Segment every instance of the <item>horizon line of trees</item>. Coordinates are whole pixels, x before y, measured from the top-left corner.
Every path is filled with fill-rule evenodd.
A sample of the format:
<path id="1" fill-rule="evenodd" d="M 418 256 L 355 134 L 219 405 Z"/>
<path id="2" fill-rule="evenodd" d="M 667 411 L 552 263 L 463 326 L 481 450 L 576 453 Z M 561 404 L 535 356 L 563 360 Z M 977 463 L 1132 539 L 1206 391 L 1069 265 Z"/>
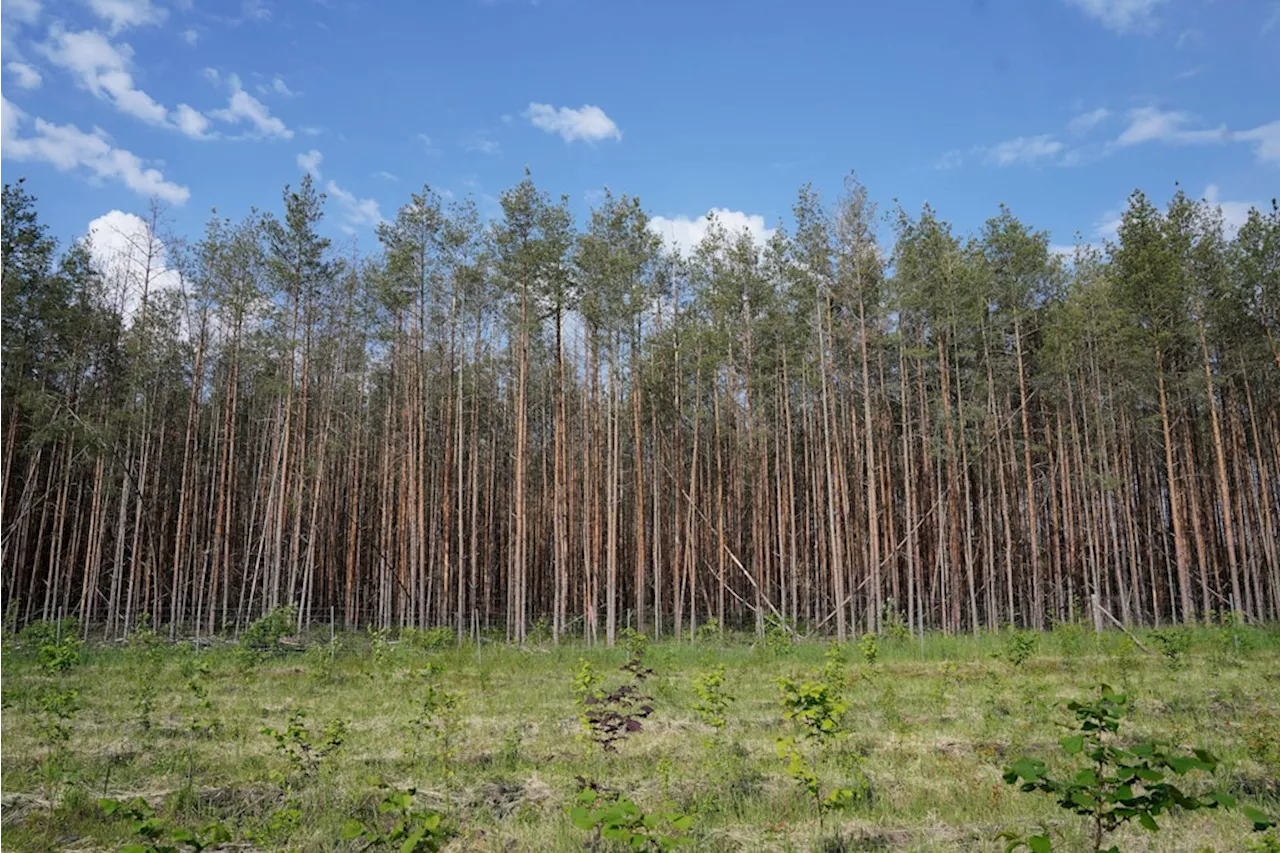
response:
<path id="1" fill-rule="evenodd" d="M 583 223 L 527 177 L 501 196 L 501 216 L 484 223 L 472 201 L 447 201 L 426 187 L 379 227 L 377 254 L 343 257 L 320 232 L 325 200 L 306 176 L 277 212 L 213 219 L 193 242 L 157 239 L 158 207 L 118 257 L 102 265 L 84 239 L 59 252 L 22 180 L 3 189 L 3 399 L 0 566 L 6 619 L 19 624 L 66 615 L 116 638 L 146 615 L 172 633 L 233 631 L 276 606 L 295 605 L 300 629 L 335 612 L 343 626 L 497 629 L 518 643 L 537 627 L 611 644 L 624 626 L 690 639 L 708 622 L 763 630 L 772 620 L 845 636 L 895 626 L 951 632 L 1085 620 L 1096 626 L 1280 619 L 1280 209 L 1256 210 L 1232 233 L 1216 207 L 1177 192 L 1163 210 L 1135 191 L 1113 241 L 1062 257 L 1004 206 L 974 235 L 959 234 L 932 210 L 891 212 L 893 246 L 877 244 L 878 211 L 852 175 L 834 203 L 802 187 L 791 218 L 762 245 L 713 221 L 697 248 L 681 257 L 655 236 L 638 198 L 606 192 Z"/>

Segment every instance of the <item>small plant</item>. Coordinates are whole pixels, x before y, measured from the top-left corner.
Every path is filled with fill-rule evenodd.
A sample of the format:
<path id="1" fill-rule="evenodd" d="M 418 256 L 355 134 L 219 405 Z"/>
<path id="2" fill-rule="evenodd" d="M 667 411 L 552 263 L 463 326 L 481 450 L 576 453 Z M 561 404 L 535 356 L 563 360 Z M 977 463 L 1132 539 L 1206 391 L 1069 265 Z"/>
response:
<path id="1" fill-rule="evenodd" d="M 586 737 L 596 743 L 606 752 L 616 752 L 618 742 L 643 728 L 642 721 L 653 713 L 652 698 L 641 691 L 640 684 L 654 672 L 643 663 L 648 639 L 642 634 L 627 629 L 622 635 L 629 651 L 629 660 L 619 669 L 632 677 L 632 683 L 625 683 L 612 690 L 604 689 L 604 680 L 596 671 L 589 661 L 581 660 L 574 676 L 573 691 L 580 710 L 580 718 Z"/>
<path id="2" fill-rule="evenodd" d="M 71 728 L 75 716 L 81 709 L 78 690 L 54 685 L 43 688 L 39 695 L 39 710 L 36 721 L 37 730 L 50 752 L 50 757 L 57 761 L 65 756 L 72 733 Z"/>
<path id="3" fill-rule="evenodd" d="M 646 635 L 627 627 L 621 634 L 624 646 L 628 653 L 628 660 L 620 669 L 631 674 L 634 680 L 638 682 L 643 681 L 653 674 L 653 670 L 646 665 L 645 658 L 648 646 L 648 639 Z"/>
<path id="4" fill-rule="evenodd" d="M 383 670 L 391 663 L 393 648 L 390 642 L 390 628 L 376 628 L 369 626 L 366 631 L 369 637 L 372 661 L 372 667 L 366 673 L 371 677 L 376 677 L 378 671 Z"/>
<path id="5" fill-rule="evenodd" d="M 780 738 L 776 741 L 777 755 L 786 762 L 786 772 L 812 802 L 821 826 L 824 817 L 828 812 L 846 807 L 854 802 L 857 797 L 853 788 L 838 787 L 824 793 L 814 760 L 806 754 L 802 744 L 807 742 L 819 756 L 845 733 L 843 718 L 849 707 L 841 692 L 841 685 L 833 676 L 831 663 L 839 658 L 839 647 L 833 644 L 828 651 L 822 679 L 800 682 L 787 678 L 779 679 L 784 719 L 798 725 L 799 735 Z M 863 777 L 858 787 L 864 796 L 868 787 Z"/>
<path id="6" fill-rule="evenodd" d="M 821 783 L 813 764 L 805 755 L 794 737 L 779 738 L 776 744 L 778 756 L 787 762 L 786 773 L 805 793 L 812 802 L 821 824 L 823 816 L 829 812 L 845 808 L 854 801 L 854 791 L 848 788 L 835 788 L 824 794 Z"/>
<path id="7" fill-rule="evenodd" d="M 231 835 L 221 823 L 211 823 L 197 831 L 173 826 L 157 816 L 156 811 L 139 797 L 127 802 L 110 799 L 101 799 L 98 804 L 108 817 L 118 817 L 129 821 L 132 834 L 138 837 L 139 841 L 122 846 L 119 853 L 179 853 L 184 850 L 198 853 L 211 847 L 231 841 Z"/>
<path id="8" fill-rule="evenodd" d="M 631 734 L 641 731 L 643 727 L 642 720 L 650 716 L 654 709 L 648 702 L 651 698 L 642 694 L 634 685 L 624 684 L 611 691 L 599 691 L 583 698 L 581 719 L 589 739 L 596 743 L 606 752 L 616 752 L 618 743 Z"/>
<path id="9" fill-rule="evenodd" d="M 693 823 L 692 816 L 677 812 L 646 814 L 631 799 L 577 776 L 580 789 L 569 811 L 570 818 L 576 827 L 590 833 L 586 846 L 589 851 L 602 850 L 604 842 L 617 842 L 634 851 L 668 851 L 694 843 L 688 833 Z"/>
<path id="10" fill-rule="evenodd" d="M 388 792 L 377 807 L 378 819 L 370 825 L 356 819 L 347 820 L 341 834 L 343 840 L 363 839 L 363 850 L 378 849 L 398 850 L 402 853 L 435 853 L 450 836 L 438 813 L 414 810 L 412 802 L 417 789 L 391 790 L 385 783 L 378 781 L 375 786 Z"/>
<path id="11" fill-rule="evenodd" d="M 692 685 L 698 700 L 692 708 L 703 722 L 711 726 L 719 733 L 727 724 L 726 714 L 729 705 L 735 698 L 725 690 L 725 666 L 721 663 L 705 674 L 693 678 Z"/>
<path id="12" fill-rule="evenodd" d="M 457 750 L 457 740 L 460 728 L 458 713 L 459 695 L 445 689 L 434 680 L 443 668 L 436 667 L 426 670 L 427 680 L 423 688 L 417 713 L 409 725 L 414 737 L 413 761 L 416 760 L 422 739 L 429 735 L 435 743 L 435 759 L 448 774 Z"/>
<path id="13" fill-rule="evenodd" d="M 826 742 L 843 734 L 843 718 L 848 709 L 848 702 L 843 699 L 837 686 L 827 679 L 799 682 L 785 677 L 778 680 L 781 691 L 781 703 L 783 707 L 783 719 L 797 723 L 801 727 L 802 737 Z"/>
<path id="14" fill-rule="evenodd" d="M 162 664 L 163 642 L 151 626 L 149 614 L 144 612 L 140 617 L 133 633 L 129 638 L 129 645 L 133 658 L 133 692 L 138 724 L 144 735 L 150 734 L 153 724 L 152 720 L 159 681 L 159 673 Z"/>
<path id="15" fill-rule="evenodd" d="M 877 662 L 879 654 L 879 644 L 877 636 L 873 633 L 864 633 L 858 641 L 858 648 L 868 666 L 875 666 Z"/>
<path id="16" fill-rule="evenodd" d="M 308 782 L 317 776 L 326 759 L 339 750 L 345 741 L 347 726 L 345 720 L 337 719 L 329 721 L 320 733 L 314 734 L 306 727 L 306 712 L 294 709 L 289 715 L 285 729 L 281 731 L 269 727 L 262 729 L 262 733 L 275 741 L 277 751 L 289 761 L 291 773 L 279 781 L 287 784 L 292 776 Z"/>
<path id="17" fill-rule="evenodd" d="M 1151 631 L 1150 637 L 1153 643 L 1164 657 L 1171 669 L 1180 670 L 1186 667 L 1186 656 L 1190 649 L 1191 643 L 1191 633 L 1184 628 L 1165 628 Z"/>
<path id="18" fill-rule="evenodd" d="M 50 636 L 42 637 L 37 648 L 40 666 L 41 670 L 47 675 L 56 676 L 66 672 L 80 663 L 80 651 L 82 644 L 78 637 L 73 634 L 64 634 L 60 639 Z"/>
<path id="19" fill-rule="evenodd" d="M 1141 742 L 1125 748 L 1116 745 L 1116 735 L 1128 705 L 1127 697 L 1102 684 L 1097 699 L 1070 702 L 1067 706 L 1077 720 L 1079 732 L 1061 739 L 1061 748 L 1070 758 L 1087 758 L 1087 763 L 1066 779 L 1053 778 L 1043 762 L 1027 758 L 1018 759 L 1004 771 L 1004 781 L 1028 792 L 1042 792 L 1055 797 L 1062 808 L 1088 818 L 1091 827 L 1092 849 L 1101 851 L 1104 837 L 1134 820 L 1149 831 L 1159 830 L 1156 818 L 1165 812 L 1234 806 L 1234 798 L 1215 790 L 1203 795 L 1187 794 L 1169 780 L 1170 774 L 1181 776 L 1193 771 L 1214 773 L 1219 760 L 1206 750 L 1196 749 L 1192 755 L 1182 755 L 1156 742 Z M 1025 838 L 1011 836 L 1010 851 L 1024 846 L 1036 853 L 1051 849 L 1048 835 L 1035 835 Z M 1119 853 L 1114 845 L 1106 853 Z"/>
<path id="20" fill-rule="evenodd" d="M 723 629 L 718 620 L 714 618 L 710 618 L 697 626 L 695 637 L 696 641 L 701 642 L 720 642 L 723 638 Z"/>
<path id="21" fill-rule="evenodd" d="M 424 629 L 405 628 L 401 633 L 401 640 L 409 646 L 417 650 L 429 652 L 443 650 L 456 645 L 457 639 L 455 632 L 447 627 L 438 626 L 433 628 Z"/>
<path id="22" fill-rule="evenodd" d="M 795 629 L 788 621 L 769 614 L 766 618 L 763 640 L 763 648 L 765 652 L 774 657 L 784 656 L 793 652 L 795 647 Z"/>
<path id="23" fill-rule="evenodd" d="M 907 620 L 903 618 L 897 603 L 893 597 L 887 597 L 881 619 L 881 630 L 893 641 L 901 643 L 911 640 L 912 636 Z"/>
<path id="24" fill-rule="evenodd" d="M 249 625 L 241 636 L 240 643 L 242 647 L 259 653 L 271 654 L 280 652 L 282 639 L 291 634 L 297 621 L 297 610 L 291 605 L 275 608 Z"/>
<path id="25" fill-rule="evenodd" d="M 1038 636 L 1033 632 L 1011 628 L 1004 633 L 1000 649 L 997 656 L 1016 668 L 1020 668 L 1035 654 L 1038 643 Z"/>
<path id="26" fill-rule="evenodd" d="M 208 738 L 217 734 L 221 727 L 215 716 L 212 702 L 209 695 L 208 680 L 210 669 L 206 661 L 198 658 L 190 662 L 184 662 L 182 670 L 185 679 L 184 685 L 192 701 L 191 715 L 187 727 L 194 736 Z"/>

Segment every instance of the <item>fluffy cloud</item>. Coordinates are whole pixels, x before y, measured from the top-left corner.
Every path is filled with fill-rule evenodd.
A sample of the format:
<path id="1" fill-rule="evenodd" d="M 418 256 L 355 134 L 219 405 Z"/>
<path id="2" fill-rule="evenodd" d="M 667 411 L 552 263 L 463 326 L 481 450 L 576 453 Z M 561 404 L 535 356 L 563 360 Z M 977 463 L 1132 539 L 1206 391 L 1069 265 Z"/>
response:
<path id="1" fill-rule="evenodd" d="M 91 256 L 97 269 L 101 271 L 121 313 L 127 319 L 132 319 L 140 306 L 144 288 L 149 298 L 162 291 L 181 289 L 183 280 L 177 271 L 169 267 L 166 246 L 152 233 L 149 223 L 136 215 L 118 210 L 112 210 L 90 222 L 87 231 L 90 241 Z"/>
<path id="2" fill-rule="evenodd" d="M 621 140 L 622 134 L 616 124 L 597 106 L 585 105 L 578 109 L 563 107 L 555 108 L 551 104 L 531 103 L 523 115 L 536 127 L 546 132 L 559 134 L 567 142 L 578 140 L 593 142 L 609 139 Z"/>
<path id="3" fill-rule="evenodd" d="M 120 111 L 150 124 L 163 125 L 167 123 L 167 109 L 135 85 L 132 75 L 132 49 L 127 45 L 114 45 L 101 33 L 96 31 L 66 32 L 56 25 L 50 32 L 50 40 L 39 48 L 51 62 L 75 75 L 80 85 L 95 96 L 112 104 Z"/>
<path id="4" fill-rule="evenodd" d="M 305 172 L 309 173 L 318 179 L 321 177 L 320 166 L 323 160 L 323 154 L 314 148 L 309 151 L 304 153 L 299 153 L 296 157 L 296 162 L 299 168 Z"/>
<path id="5" fill-rule="evenodd" d="M 270 83 L 257 85 L 257 91 L 264 96 L 274 95 L 278 95 L 286 97 L 294 97 L 297 93 L 291 90 L 281 76 L 275 75 Z"/>
<path id="6" fill-rule="evenodd" d="M 1002 142 L 984 149 L 986 162 L 1002 166 L 1030 163 L 1048 157 L 1052 157 L 1062 152 L 1065 146 L 1047 134 L 1031 137 L 1020 137 Z"/>
<path id="7" fill-rule="evenodd" d="M 141 195 L 179 204 L 185 203 L 190 195 L 188 188 L 167 181 L 159 170 L 145 166 L 142 160 L 129 151 L 113 147 L 105 133 L 96 127 L 92 133 L 87 133 L 72 125 L 58 125 L 39 118 L 34 118 L 34 134 L 20 137 L 19 131 L 28 116 L 7 100 L 0 97 L 3 157 L 14 160 L 47 162 L 60 171 L 88 170 L 96 180 L 116 180 Z"/>
<path id="8" fill-rule="evenodd" d="M 963 163 L 963 154 L 958 150 L 951 150 L 942 155 L 935 164 L 936 169 L 945 171 L 960 167 Z"/>
<path id="9" fill-rule="evenodd" d="M 1166 0 L 1065 0 L 1069 4 L 1078 8 L 1088 16 L 1097 20 L 1105 27 L 1119 34 L 1148 30 L 1154 23 L 1154 11 Z"/>
<path id="10" fill-rule="evenodd" d="M 1240 201 L 1229 201 L 1221 200 L 1219 188 L 1213 184 L 1209 184 L 1202 195 L 1203 200 L 1213 207 L 1217 207 L 1221 212 L 1226 231 L 1230 234 L 1234 234 L 1246 221 L 1250 210 L 1254 208 L 1262 209 L 1262 205 L 1256 202 Z"/>
<path id="11" fill-rule="evenodd" d="M 112 35 L 126 28 L 149 25 L 159 25 L 167 19 L 168 13 L 166 9 L 152 5 L 151 0 L 88 0 L 88 5 L 94 13 L 107 24 Z"/>
<path id="12" fill-rule="evenodd" d="M 36 69 L 29 65 L 21 62 L 14 61 L 8 63 L 5 67 L 15 78 L 14 82 L 20 89 L 31 90 L 38 88 L 42 82 L 42 77 Z"/>
<path id="13" fill-rule="evenodd" d="M 205 138 L 210 123 L 207 117 L 187 104 L 179 104 L 172 116 L 175 125 L 185 134 L 194 138 Z"/>
<path id="14" fill-rule="evenodd" d="M 343 209 L 347 222 L 342 228 L 349 234 L 354 232 L 356 227 L 363 226 L 375 226 L 383 222 L 378 203 L 372 199 L 362 199 L 343 189 L 331 179 L 326 186 L 327 194 L 337 200 Z"/>
<path id="15" fill-rule="evenodd" d="M 251 126 L 258 135 L 268 137 L 292 138 L 293 133 L 282 120 L 272 115 L 267 107 L 243 89 L 240 79 L 237 74 L 230 74 L 227 79 L 231 92 L 227 108 L 210 111 L 210 116 L 218 120 L 233 124 L 245 123 Z"/>
<path id="16" fill-rule="evenodd" d="M 650 230 L 664 239 L 670 247 L 677 249 L 686 256 L 691 254 L 707 233 L 714 218 L 731 236 L 746 231 L 757 245 L 763 246 L 775 230 L 767 227 L 763 216 L 714 207 L 709 213 L 694 219 L 684 216 L 673 217 L 655 216 L 648 221 Z"/>
<path id="17" fill-rule="evenodd" d="M 1106 120 L 1112 113 L 1106 108 L 1100 107 L 1091 111 L 1075 116 L 1068 124 L 1068 128 L 1071 133 L 1079 135 L 1087 132 Z"/>
<path id="18" fill-rule="evenodd" d="M 1128 126 L 1112 144 L 1113 147 L 1126 147 L 1152 141 L 1177 144 L 1196 144 L 1219 143 L 1228 141 L 1230 135 L 1225 125 L 1214 129 L 1188 129 L 1184 126 L 1193 121 L 1193 117 L 1185 111 L 1163 111 L 1154 107 L 1144 107 L 1128 111 Z"/>
<path id="19" fill-rule="evenodd" d="M 1280 165 L 1280 119 L 1246 131 L 1237 132 L 1233 138 L 1243 141 L 1254 143 L 1254 152 L 1257 159 L 1261 162 Z"/>
<path id="20" fill-rule="evenodd" d="M 199 32 L 191 27 L 182 31 L 180 35 L 185 43 L 191 46 L 195 46 L 199 40 Z"/>
<path id="21" fill-rule="evenodd" d="M 21 54 L 17 44 L 19 34 L 24 27 L 34 24 L 39 20 L 42 9 L 41 0 L 0 0 L 0 10 L 2 10 L 3 25 L 0 29 L 0 45 L 11 58 L 16 58 Z"/>

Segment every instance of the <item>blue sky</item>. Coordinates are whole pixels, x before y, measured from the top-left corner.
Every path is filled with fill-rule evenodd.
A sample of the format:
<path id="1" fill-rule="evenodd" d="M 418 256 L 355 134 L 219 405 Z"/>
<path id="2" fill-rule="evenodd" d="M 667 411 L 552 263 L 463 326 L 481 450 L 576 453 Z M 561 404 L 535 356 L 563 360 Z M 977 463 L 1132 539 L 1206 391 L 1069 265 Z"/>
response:
<path id="1" fill-rule="evenodd" d="M 897 2 L 610 2 L 603 0 L 380 2 L 256 0 L 205 4 L 183 0 L 3 0 L 3 175 L 8 182 L 24 174 L 46 220 L 61 238 L 75 236 L 108 211 L 141 212 L 159 195 L 175 233 L 197 236 L 211 208 L 237 218 L 252 206 L 278 211 L 281 187 L 310 169 L 330 196 L 328 228 L 335 239 L 373 249 L 375 226 L 425 183 L 458 196 L 473 194 L 486 214 L 528 165 L 542 188 L 567 195 L 581 217 L 601 187 L 637 194 L 670 238 L 694 240 L 709 208 L 759 232 L 786 221 L 796 189 L 808 180 L 833 198 L 852 169 L 885 210 L 897 199 L 911 212 L 927 201 L 962 231 L 974 231 L 1003 202 L 1061 244 L 1104 237 L 1130 191 L 1140 186 L 1163 204 L 1179 181 L 1190 193 L 1218 201 L 1231 221 L 1280 192 L 1280 3 L 1269 0 L 901 0 Z"/>

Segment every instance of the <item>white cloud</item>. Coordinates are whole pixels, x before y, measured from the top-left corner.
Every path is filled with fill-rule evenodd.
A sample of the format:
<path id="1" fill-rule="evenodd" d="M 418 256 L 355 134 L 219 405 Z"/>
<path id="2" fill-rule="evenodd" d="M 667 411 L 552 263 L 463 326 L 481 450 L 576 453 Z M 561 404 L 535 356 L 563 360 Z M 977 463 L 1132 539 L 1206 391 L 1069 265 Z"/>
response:
<path id="1" fill-rule="evenodd" d="M 309 151 L 304 153 L 299 153 L 296 157 L 296 162 L 299 168 L 317 178 L 321 178 L 320 167 L 323 160 L 323 154 L 314 148 Z"/>
<path id="2" fill-rule="evenodd" d="M 191 46 L 195 46 L 199 40 L 199 32 L 191 27 L 182 31 L 180 35 L 184 42 Z"/>
<path id="3" fill-rule="evenodd" d="M 150 25 L 159 25 L 167 19 L 168 10 L 154 5 L 148 0 L 87 0 L 89 6 L 94 13 L 108 25 L 109 33 L 113 36 L 125 28 Z"/>
<path id="4" fill-rule="evenodd" d="M 144 287 L 149 299 L 161 291 L 181 289 L 183 283 L 180 274 L 169 266 L 166 247 L 152 232 L 149 224 L 137 215 L 116 210 L 112 210 L 90 222 L 87 231 L 90 238 L 91 257 L 118 301 L 117 305 L 125 318 L 132 319 L 140 306 Z"/>
<path id="5" fill-rule="evenodd" d="M 42 77 L 36 69 L 29 65 L 21 62 L 14 61 L 8 63 L 5 67 L 15 77 L 14 84 L 22 89 L 31 90 L 38 88 L 42 82 Z"/>
<path id="6" fill-rule="evenodd" d="M 286 97 L 293 97 L 298 94 L 291 90 L 280 75 L 275 75 L 269 84 L 260 84 L 256 87 L 260 94 L 265 95 L 280 95 Z"/>
<path id="7" fill-rule="evenodd" d="M 40 18 L 42 7 L 40 0 L 0 0 L 0 14 L 2 14 L 3 25 L 0 29 L 0 46 L 5 54 L 16 59 L 21 54 L 17 44 L 21 30 L 25 27 L 36 23 Z"/>
<path id="8" fill-rule="evenodd" d="M 616 124 L 597 106 L 585 105 L 577 109 L 566 107 L 556 108 L 548 104 L 532 102 L 523 114 L 536 127 L 546 132 L 559 134 L 567 142 L 578 140 L 593 142 L 609 139 L 621 140 L 622 134 Z"/>
<path id="9" fill-rule="evenodd" d="M 713 218 L 731 235 L 736 235 L 746 230 L 757 245 L 763 246 L 775 230 L 767 227 L 763 216 L 714 207 L 708 214 L 692 219 L 686 216 L 667 217 L 655 216 L 649 219 L 649 229 L 661 237 L 671 246 L 687 256 L 691 254 L 706 234 Z"/>
<path id="10" fill-rule="evenodd" d="M 95 96 L 112 104 L 120 111 L 150 124 L 165 125 L 167 118 L 166 108 L 135 86 L 131 71 L 133 51 L 127 44 L 114 45 L 101 33 L 96 31 L 66 32 L 56 25 L 50 30 L 50 40 L 39 48 L 50 61 L 76 75 L 80 84 Z"/>
<path id="11" fill-rule="evenodd" d="M 1068 128 L 1071 133 L 1079 135 L 1087 132 L 1106 120 L 1112 113 L 1105 107 L 1098 108 L 1075 116 L 1068 124 Z"/>
<path id="12" fill-rule="evenodd" d="M 950 150 L 943 155 L 935 164 L 935 169 L 942 170 L 949 170 L 957 168 L 961 166 L 963 162 L 963 154 L 958 150 Z"/>
<path id="13" fill-rule="evenodd" d="M 175 125 L 185 134 L 194 138 L 206 138 L 208 128 L 210 123 L 207 117 L 187 104 L 183 103 L 178 105 L 172 116 Z"/>
<path id="14" fill-rule="evenodd" d="M 208 80 L 215 85 L 220 84 L 221 75 L 217 69 L 211 67 L 207 67 L 202 70 L 202 75 Z"/>
<path id="15" fill-rule="evenodd" d="M 501 147 L 498 142 L 489 138 L 483 132 L 478 132 L 463 139 L 461 144 L 463 149 L 470 152 L 476 152 L 488 155 L 493 155 L 501 152 Z M 433 151 L 430 138 L 423 134 L 419 134 L 419 139 L 425 143 L 429 152 Z"/>
<path id="16" fill-rule="evenodd" d="M 1250 210 L 1254 208 L 1262 209 L 1262 205 L 1256 202 L 1238 201 L 1226 201 L 1220 200 L 1220 192 L 1217 185 L 1209 184 L 1202 195 L 1203 200 L 1212 206 L 1220 208 L 1225 228 L 1229 234 L 1234 234 L 1246 221 Z"/>
<path id="17" fill-rule="evenodd" d="M 270 20 L 273 15 L 272 11 L 263 0 L 243 0 L 242 7 L 242 15 L 243 19 L 257 22 L 265 22 Z"/>
<path id="18" fill-rule="evenodd" d="M 1031 137 L 1019 137 L 1004 141 L 984 149 L 986 162 L 1002 166 L 1035 162 L 1040 159 L 1054 156 L 1062 152 L 1065 146 L 1047 134 Z"/>
<path id="19" fill-rule="evenodd" d="M 1167 0 L 1066 0 L 1069 4 L 1077 7 L 1088 16 L 1097 20 L 1105 27 L 1119 34 L 1149 30 L 1154 24 L 1154 10 Z"/>
<path id="20" fill-rule="evenodd" d="M 1254 152 L 1257 159 L 1262 162 L 1280 165 L 1280 119 L 1249 130 L 1237 132 L 1233 138 L 1243 141 L 1255 143 Z"/>
<path id="21" fill-rule="evenodd" d="M 381 170 L 374 173 L 374 176 L 389 182 L 398 182 L 399 178 L 395 174 L 382 170 Z"/>
<path id="22" fill-rule="evenodd" d="M 1155 141 L 1174 144 L 1203 144 L 1227 142 L 1231 135 L 1225 125 L 1212 129 L 1186 129 L 1185 125 L 1193 121 L 1193 117 L 1185 111 L 1163 111 L 1154 107 L 1144 107 L 1128 111 L 1128 126 L 1111 145 L 1119 148 Z"/>
<path id="23" fill-rule="evenodd" d="M 157 198 L 176 204 L 184 204 L 190 196 L 188 188 L 167 181 L 159 170 L 145 166 L 142 160 L 129 151 L 113 147 L 104 131 L 97 128 L 89 134 L 72 125 L 58 125 L 39 118 L 34 118 L 34 135 L 19 137 L 18 132 L 27 115 L 6 99 L 1 98 L 3 115 L 0 123 L 4 143 L 0 148 L 5 158 L 18 160 L 47 162 L 59 171 L 88 170 L 96 180 L 117 180 L 140 195 Z"/>
<path id="24" fill-rule="evenodd" d="M 272 116 L 266 105 L 259 101 L 243 89 L 238 75 L 232 74 L 226 78 L 232 92 L 227 107 L 209 112 L 211 117 L 232 124 L 248 123 L 260 136 L 271 137 L 292 138 L 293 133 L 279 117 Z"/>
<path id="25" fill-rule="evenodd" d="M 1118 229 L 1122 221 L 1122 211 L 1114 208 L 1103 213 L 1095 223 L 1094 235 L 1100 239 L 1110 241 L 1118 240 Z"/>
<path id="26" fill-rule="evenodd" d="M 348 225 L 343 229 L 352 234 L 355 226 L 375 226 L 383 222 L 378 203 L 372 199 L 362 199 L 343 189 L 331 179 L 326 186 L 326 192 L 340 203 L 344 211 Z"/>

